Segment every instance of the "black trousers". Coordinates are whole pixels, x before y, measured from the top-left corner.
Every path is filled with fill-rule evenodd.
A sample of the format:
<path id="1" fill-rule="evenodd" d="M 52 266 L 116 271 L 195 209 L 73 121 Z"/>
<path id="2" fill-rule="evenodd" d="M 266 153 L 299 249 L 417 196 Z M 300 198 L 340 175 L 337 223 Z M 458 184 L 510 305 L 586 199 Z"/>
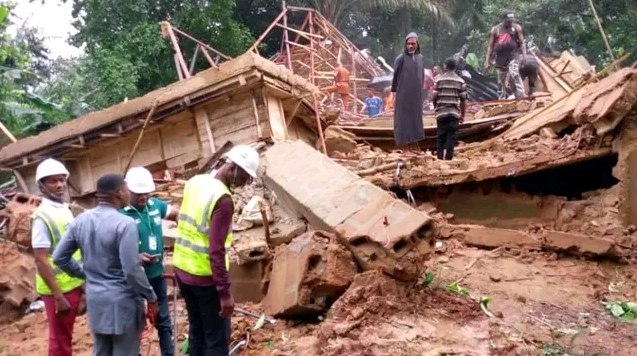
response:
<path id="1" fill-rule="evenodd" d="M 537 78 L 538 76 L 537 67 L 535 66 L 528 65 L 525 67 L 523 67 L 519 70 L 521 78 L 523 81 L 528 78 L 529 91 L 529 95 L 533 94 L 535 91 Z"/>
<path id="2" fill-rule="evenodd" d="M 189 324 L 189 356 L 227 356 L 229 353 L 229 346 L 231 335 L 231 329 L 230 320 L 222 318 L 219 314 L 220 310 L 220 300 L 217 292 L 215 286 L 205 287 L 191 286 L 180 282 L 179 286 L 187 308 Z"/>
<path id="3" fill-rule="evenodd" d="M 459 124 L 459 119 L 454 116 L 444 116 L 437 119 L 437 157 L 440 159 L 450 160 L 453 158 L 454 146 L 456 141 Z"/>

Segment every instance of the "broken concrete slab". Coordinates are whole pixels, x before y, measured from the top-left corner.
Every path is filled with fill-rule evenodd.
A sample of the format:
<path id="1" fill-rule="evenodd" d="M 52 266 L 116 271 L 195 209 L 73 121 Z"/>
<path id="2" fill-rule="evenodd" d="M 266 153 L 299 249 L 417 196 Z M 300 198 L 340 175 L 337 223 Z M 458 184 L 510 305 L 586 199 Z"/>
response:
<path id="1" fill-rule="evenodd" d="M 510 129 L 500 136 L 506 140 L 515 140 L 532 134 L 544 127 L 549 127 L 558 132 L 571 125 L 580 125 L 584 123 L 590 123 L 594 125 L 597 135 L 603 135 L 614 129 L 632 109 L 637 102 L 637 70 L 629 68 L 624 68 L 599 81 L 579 88 L 552 103 L 544 108 L 536 110 L 516 120 Z"/>
<path id="2" fill-rule="evenodd" d="M 302 234 L 307 230 L 307 226 L 304 221 L 299 220 L 289 223 L 277 223 L 272 226 L 271 231 L 271 240 L 272 246 L 277 246 L 291 242 L 294 238 Z"/>
<path id="3" fill-rule="evenodd" d="M 331 156 L 334 152 L 338 152 L 346 154 L 352 152 L 356 149 L 357 145 L 356 139 L 356 135 L 341 128 L 335 126 L 331 126 L 324 130 L 324 138 L 327 151 L 327 154 Z M 316 148 L 319 149 L 321 144 L 319 139 L 319 141 Z"/>
<path id="4" fill-rule="evenodd" d="M 517 230 L 494 228 L 472 225 L 448 225 L 439 228 L 439 234 L 452 236 L 463 240 L 466 244 L 484 248 L 496 248 L 504 246 L 525 248 L 535 250 L 543 249 L 564 252 L 576 255 L 590 255 L 619 257 L 625 255 L 624 251 L 616 250 L 616 243 L 610 239 L 577 233 L 573 233 L 550 230 L 541 230 L 537 235 Z"/>
<path id="5" fill-rule="evenodd" d="M 3 263 L 4 269 L 0 277 L 0 323 L 13 320 L 13 319 L 22 315 L 26 306 L 35 299 L 36 295 L 34 287 L 35 265 L 33 261 L 33 257 L 19 251 L 18 247 L 12 244 L 4 244 L 0 250 L 0 258 Z"/>
<path id="6" fill-rule="evenodd" d="M 276 251 L 272 266 L 266 295 L 262 302 L 263 307 L 266 313 L 277 317 L 293 317 L 315 315 L 325 311 L 346 290 L 357 272 L 357 268 L 350 252 L 343 246 L 337 242 L 334 235 L 323 232 L 308 232 L 296 238 L 288 245 L 279 246 Z"/>
<path id="7" fill-rule="evenodd" d="M 263 294 L 261 288 L 261 281 L 263 277 L 264 269 L 264 261 L 255 262 L 244 264 L 239 264 L 235 261 L 231 261 L 229 272 L 231 283 L 231 292 L 234 299 L 235 303 L 240 303 L 253 302 L 257 303 L 261 301 L 263 297 Z"/>
<path id="8" fill-rule="evenodd" d="M 474 246 L 486 248 L 495 248 L 503 246 L 514 246 L 537 249 L 541 249 L 541 242 L 523 231 L 506 229 L 495 228 L 473 225 L 450 225 L 442 227 L 440 230 L 450 230 L 449 234 L 453 236 L 461 236 L 465 243 Z"/>
<path id="9" fill-rule="evenodd" d="M 388 273 L 409 268 L 397 266 L 397 260 L 406 256 L 409 252 L 414 251 L 420 254 L 419 260 L 426 259 L 428 238 L 432 220 L 428 215 L 393 197 L 387 192 L 368 182 L 301 141 L 277 143 L 266 152 L 266 167 L 264 177 L 264 184 L 276 193 L 281 205 L 305 218 L 313 228 L 334 232 L 338 232 L 344 242 L 354 254 L 362 254 L 357 257 L 363 268 L 385 264 L 382 268 Z M 363 240 L 370 243 L 365 243 L 365 251 L 355 248 Z M 376 259 L 373 264 L 366 260 L 386 255 L 388 259 Z M 404 272 L 399 272 L 400 278 L 406 278 Z"/>
<path id="10" fill-rule="evenodd" d="M 266 260 L 270 255 L 270 253 L 264 234 L 262 229 L 252 229 L 243 232 L 235 233 L 235 238 L 231 250 L 231 255 L 235 257 L 236 263 L 240 265 Z"/>
<path id="11" fill-rule="evenodd" d="M 612 240 L 604 238 L 590 236 L 588 235 L 555 231 L 544 231 L 543 242 L 546 246 L 549 246 L 553 249 L 561 251 L 567 251 L 572 253 L 576 253 L 600 255 L 609 255 L 613 253 L 614 243 Z"/>

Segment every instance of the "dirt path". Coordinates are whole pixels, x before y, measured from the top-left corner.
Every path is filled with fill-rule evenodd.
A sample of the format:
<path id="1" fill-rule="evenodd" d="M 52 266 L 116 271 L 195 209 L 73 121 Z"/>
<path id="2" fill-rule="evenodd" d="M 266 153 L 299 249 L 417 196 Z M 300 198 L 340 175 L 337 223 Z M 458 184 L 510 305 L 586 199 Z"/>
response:
<path id="1" fill-rule="evenodd" d="M 605 355 L 612 356 L 635 355 L 634 347 L 637 343 L 636 325 L 618 321 L 606 313 L 600 300 L 637 300 L 635 275 L 637 266 L 564 258 L 542 253 L 514 255 L 510 252 L 500 253 L 460 247 L 435 256 L 430 263 L 437 276 L 428 288 L 398 285 L 395 281 L 379 275 L 363 274 L 325 316 L 325 321 L 303 322 L 279 321 L 274 325 L 266 325 L 252 334 L 249 355 L 561 355 L 566 351 L 571 355 Z M 43 313 L 29 315 L 12 324 L 0 326 L 0 355 L 41 355 L 46 353 L 46 323 Z M 476 303 L 445 291 L 443 287 L 457 281 L 474 296 L 491 296 L 490 310 L 499 317 L 491 319 L 479 310 Z M 90 354 L 91 340 L 84 316 L 79 319 L 75 332 L 74 353 L 81 356 Z M 256 319 L 238 317 L 233 319 L 234 336 L 238 337 L 254 326 Z M 186 315 L 180 300 L 179 305 L 180 341 L 185 337 Z M 160 355 L 154 335 L 149 355 Z M 143 344 L 142 356 L 148 352 L 148 345 Z M 259 306 L 245 305 L 249 309 L 256 310 Z"/>

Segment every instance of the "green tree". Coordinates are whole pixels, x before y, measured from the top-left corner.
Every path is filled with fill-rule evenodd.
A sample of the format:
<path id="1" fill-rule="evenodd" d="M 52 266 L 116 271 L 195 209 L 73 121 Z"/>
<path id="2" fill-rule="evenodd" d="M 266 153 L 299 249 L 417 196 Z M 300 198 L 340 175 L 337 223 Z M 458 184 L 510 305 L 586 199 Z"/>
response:
<path id="1" fill-rule="evenodd" d="M 193 0 L 176 1 L 172 0 L 149 0 L 145 1 L 125 0 L 73 0 L 74 25 L 79 32 L 72 38 L 72 43 L 77 46 L 85 45 L 86 51 L 89 61 L 84 64 L 91 68 L 103 94 L 90 99 L 90 106 L 97 108 L 102 108 L 120 101 L 127 97 L 139 96 L 175 81 L 177 76 L 174 66 L 173 53 L 170 41 L 161 37 L 160 22 L 166 20 L 170 21 L 172 25 L 211 45 L 221 51 L 232 56 L 240 54 L 247 49 L 253 40 L 248 30 L 232 18 L 234 5 L 234 0 L 217 0 L 213 1 Z M 183 42 L 181 48 L 185 55 L 194 53 L 195 44 Z M 199 67 L 204 65 L 204 60 L 200 57 Z"/>
<path id="2" fill-rule="evenodd" d="M 36 90 L 41 80 L 41 75 L 45 70 L 48 50 L 43 46 L 43 40 L 35 30 L 24 28 L 18 29 L 18 35 L 14 38 L 10 36 L 6 30 L 10 23 L 10 15 L 13 8 L 9 2 L 0 2 L 0 119 L 14 136 L 18 137 L 36 133 L 51 126 L 69 119 L 70 115 L 62 110 L 58 105 L 39 95 Z M 8 142 L 8 138 L 3 135 L 0 142 L 4 143 Z"/>

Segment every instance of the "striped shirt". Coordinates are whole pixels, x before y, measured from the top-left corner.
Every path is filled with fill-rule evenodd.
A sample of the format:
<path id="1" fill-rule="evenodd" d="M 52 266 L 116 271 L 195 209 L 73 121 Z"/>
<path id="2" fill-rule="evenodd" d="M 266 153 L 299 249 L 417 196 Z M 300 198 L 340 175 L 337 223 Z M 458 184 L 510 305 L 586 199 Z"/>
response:
<path id="1" fill-rule="evenodd" d="M 466 99 L 466 85 L 463 79 L 455 73 L 451 71 L 447 71 L 436 77 L 435 89 L 437 96 L 436 102 L 434 103 L 435 107 L 436 119 L 449 116 L 453 116 L 457 118 L 461 118 L 461 109 L 460 105 L 461 99 Z"/>

